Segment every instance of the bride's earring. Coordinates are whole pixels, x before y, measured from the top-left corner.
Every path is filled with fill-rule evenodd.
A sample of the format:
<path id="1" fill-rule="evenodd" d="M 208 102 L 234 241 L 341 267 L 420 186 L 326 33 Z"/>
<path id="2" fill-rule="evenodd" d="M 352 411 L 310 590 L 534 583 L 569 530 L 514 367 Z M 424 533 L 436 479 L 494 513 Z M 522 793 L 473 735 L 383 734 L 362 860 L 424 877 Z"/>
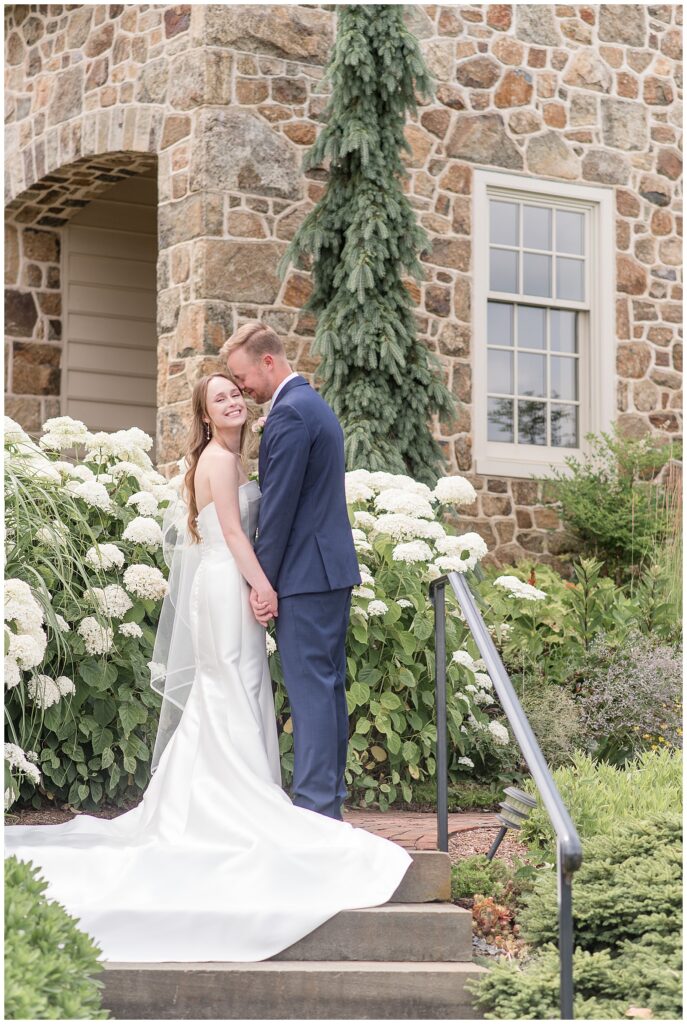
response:
<path id="1" fill-rule="evenodd" d="M 211 436 L 211 431 L 209 423 L 205 423 L 205 439 L 210 442 Z"/>

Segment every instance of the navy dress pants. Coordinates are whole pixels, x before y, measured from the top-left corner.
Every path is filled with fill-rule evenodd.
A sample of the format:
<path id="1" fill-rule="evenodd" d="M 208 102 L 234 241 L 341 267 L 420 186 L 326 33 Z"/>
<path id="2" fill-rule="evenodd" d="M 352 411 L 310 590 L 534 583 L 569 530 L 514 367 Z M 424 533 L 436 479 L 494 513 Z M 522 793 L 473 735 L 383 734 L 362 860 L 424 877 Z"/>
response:
<path id="1" fill-rule="evenodd" d="M 292 796 L 293 804 L 341 820 L 341 805 L 346 796 L 344 780 L 348 741 L 348 713 L 345 689 L 346 667 L 346 636 L 350 613 L 351 587 L 329 592 L 289 596 L 279 599 L 279 612 L 276 622 L 276 637 L 292 714 L 294 746 L 294 774 Z"/>

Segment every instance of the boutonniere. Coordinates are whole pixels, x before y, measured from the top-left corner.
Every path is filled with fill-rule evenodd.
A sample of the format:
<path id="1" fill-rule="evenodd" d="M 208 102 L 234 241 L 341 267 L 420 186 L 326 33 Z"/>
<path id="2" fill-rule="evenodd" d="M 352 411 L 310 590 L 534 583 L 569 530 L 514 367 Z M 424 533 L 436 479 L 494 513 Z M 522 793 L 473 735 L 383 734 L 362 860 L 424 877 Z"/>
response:
<path id="1" fill-rule="evenodd" d="M 262 435 L 265 425 L 266 421 L 266 417 L 262 416 L 257 419 L 252 425 L 252 432 L 255 434 Z"/>

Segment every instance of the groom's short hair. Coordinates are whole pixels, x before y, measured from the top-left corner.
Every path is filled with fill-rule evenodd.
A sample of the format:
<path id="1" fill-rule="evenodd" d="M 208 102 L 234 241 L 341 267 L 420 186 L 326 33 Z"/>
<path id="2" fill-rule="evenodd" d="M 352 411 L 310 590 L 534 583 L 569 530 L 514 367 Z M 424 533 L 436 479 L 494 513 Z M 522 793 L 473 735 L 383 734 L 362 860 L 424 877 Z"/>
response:
<path id="1" fill-rule="evenodd" d="M 244 324 L 226 341 L 222 349 L 222 354 L 225 359 L 238 349 L 242 349 L 254 359 L 258 359 L 267 354 L 285 358 L 285 350 L 282 341 L 273 329 L 265 324 L 257 321 L 253 321 Z"/>

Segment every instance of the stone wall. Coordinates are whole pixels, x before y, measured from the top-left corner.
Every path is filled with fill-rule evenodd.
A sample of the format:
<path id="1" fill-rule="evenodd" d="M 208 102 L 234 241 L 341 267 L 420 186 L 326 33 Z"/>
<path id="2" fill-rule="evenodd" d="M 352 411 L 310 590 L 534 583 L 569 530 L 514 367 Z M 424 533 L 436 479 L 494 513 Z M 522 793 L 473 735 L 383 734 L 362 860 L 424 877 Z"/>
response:
<path id="1" fill-rule="evenodd" d="M 23 247 L 10 269 L 15 317 L 27 330 L 33 316 L 27 295 L 35 291 L 31 344 L 51 350 L 35 353 L 41 379 L 55 387 L 57 337 L 55 236 L 61 228 L 40 218 L 57 216 L 50 175 L 109 154 L 103 173 L 137 168 L 132 159 L 157 159 L 159 202 L 159 304 L 158 448 L 163 465 L 177 458 L 189 413 L 190 388 L 199 374 L 216 365 L 217 348 L 240 322 L 257 316 L 271 323 L 285 338 L 292 361 L 309 377 L 317 367 L 309 352 L 315 323 L 301 308 L 310 288 L 308 274 L 292 271 L 282 283 L 275 270 L 284 247 L 323 189 L 324 172 L 301 173 L 301 155 L 314 138 L 328 98 L 322 72 L 335 34 L 335 11 L 314 6 L 150 5 L 73 6 L 6 6 L 7 100 L 9 106 L 7 200 L 39 208 L 30 230 L 43 232 L 40 261 Z M 673 5 L 491 5 L 417 6 L 407 15 L 437 82 L 436 95 L 409 125 L 408 192 L 432 244 L 423 259 L 427 278 L 414 289 L 420 335 L 439 356 L 458 402 L 456 420 L 437 428 L 451 469 L 471 476 L 480 497 L 466 516 L 502 559 L 532 554 L 551 561 L 569 545 L 537 482 L 474 476 L 472 445 L 472 166 L 505 168 L 564 182 L 601 183 L 613 187 L 616 201 L 616 331 L 619 423 L 627 433 L 678 436 L 681 380 L 680 187 L 681 6 Z M 26 363 L 24 334 L 13 337 L 13 359 Z"/>

